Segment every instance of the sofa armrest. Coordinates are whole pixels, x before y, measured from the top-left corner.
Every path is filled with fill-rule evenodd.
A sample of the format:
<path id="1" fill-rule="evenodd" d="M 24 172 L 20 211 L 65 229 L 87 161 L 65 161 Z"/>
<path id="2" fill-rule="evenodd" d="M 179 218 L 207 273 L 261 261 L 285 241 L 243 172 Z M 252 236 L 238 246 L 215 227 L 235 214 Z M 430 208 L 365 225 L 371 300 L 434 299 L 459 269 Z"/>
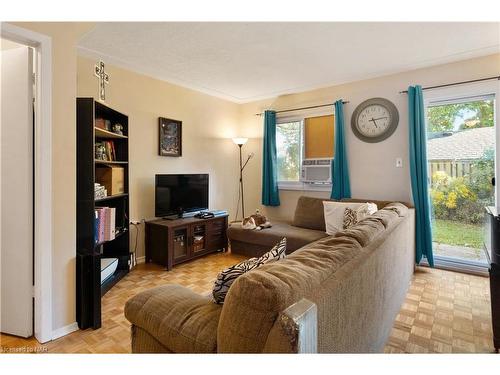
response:
<path id="1" fill-rule="evenodd" d="M 166 285 L 141 292 L 127 301 L 124 312 L 126 318 L 135 326 L 139 327 L 153 337 L 169 351 L 177 353 L 216 353 L 217 331 L 222 306 L 216 304 L 207 296 L 201 296 L 189 289 L 179 285 Z"/>
<path id="2" fill-rule="evenodd" d="M 290 306 L 281 313 L 270 332 L 265 345 L 263 352 L 268 353 L 297 353 L 301 354 L 308 353 L 317 353 L 318 338 L 317 307 L 313 302 L 303 298 L 298 302 Z"/>

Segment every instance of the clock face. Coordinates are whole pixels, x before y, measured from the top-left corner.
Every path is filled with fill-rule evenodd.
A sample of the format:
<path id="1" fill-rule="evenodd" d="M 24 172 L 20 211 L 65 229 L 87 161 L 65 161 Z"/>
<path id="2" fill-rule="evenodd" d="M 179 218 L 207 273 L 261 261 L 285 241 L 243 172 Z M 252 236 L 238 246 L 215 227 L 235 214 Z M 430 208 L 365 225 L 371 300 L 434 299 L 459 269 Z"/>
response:
<path id="1" fill-rule="evenodd" d="M 399 119 L 399 115 L 397 109 L 392 102 L 383 98 L 374 98 L 365 101 L 358 105 L 353 114 L 351 120 L 352 129 L 355 135 L 360 139 L 366 142 L 372 143 L 379 142 L 387 138 L 394 133 L 397 127 Z"/>
<path id="2" fill-rule="evenodd" d="M 376 104 L 365 107 L 358 115 L 356 125 L 360 133 L 368 137 L 377 137 L 384 133 L 388 128 L 391 122 L 391 115 L 388 109 L 381 105 Z"/>

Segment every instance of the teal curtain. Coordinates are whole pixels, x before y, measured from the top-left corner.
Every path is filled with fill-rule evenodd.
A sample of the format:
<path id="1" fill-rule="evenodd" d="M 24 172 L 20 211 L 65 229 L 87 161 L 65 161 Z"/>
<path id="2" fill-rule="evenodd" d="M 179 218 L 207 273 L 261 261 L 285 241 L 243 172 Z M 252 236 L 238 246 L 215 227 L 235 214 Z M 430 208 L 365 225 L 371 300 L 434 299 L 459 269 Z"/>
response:
<path id="1" fill-rule="evenodd" d="M 351 198 L 347 153 L 346 144 L 344 123 L 343 100 L 339 100 L 334 103 L 335 112 L 334 119 L 335 117 L 334 142 L 334 158 L 331 165 L 332 171 L 332 188 L 331 197 L 332 199 Z"/>
<path id="2" fill-rule="evenodd" d="M 409 133 L 409 154 L 411 185 L 416 217 L 416 236 L 415 240 L 416 244 L 416 264 L 420 263 L 422 257 L 426 257 L 430 267 L 434 266 L 432 247 L 431 216 L 428 183 L 427 158 L 426 145 L 427 140 L 426 135 L 425 113 L 424 108 L 423 95 L 421 86 L 417 85 L 408 87 Z"/>
<path id="3" fill-rule="evenodd" d="M 266 206 L 279 206 L 280 204 L 277 173 L 277 159 L 276 136 L 276 112 L 268 110 L 264 112 L 264 128 L 263 151 L 263 165 L 262 188 L 262 204 Z"/>

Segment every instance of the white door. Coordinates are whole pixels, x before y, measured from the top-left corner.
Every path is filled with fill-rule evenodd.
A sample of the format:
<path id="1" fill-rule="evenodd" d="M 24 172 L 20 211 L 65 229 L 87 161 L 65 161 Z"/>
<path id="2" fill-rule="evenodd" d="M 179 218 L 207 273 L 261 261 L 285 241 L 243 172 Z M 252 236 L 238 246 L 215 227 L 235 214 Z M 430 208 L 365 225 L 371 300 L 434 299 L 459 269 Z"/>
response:
<path id="1" fill-rule="evenodd" d="M 1 51 L 1 114 L 0 133 L 1 197 L 0 201 L 1 211 L 0 227 L 1 299 L 0 332 L 29 338 L 33 333 L 33 137 L 33 88 L 32 84 L 33 64 L 32 50 L 25 46 Z"/>

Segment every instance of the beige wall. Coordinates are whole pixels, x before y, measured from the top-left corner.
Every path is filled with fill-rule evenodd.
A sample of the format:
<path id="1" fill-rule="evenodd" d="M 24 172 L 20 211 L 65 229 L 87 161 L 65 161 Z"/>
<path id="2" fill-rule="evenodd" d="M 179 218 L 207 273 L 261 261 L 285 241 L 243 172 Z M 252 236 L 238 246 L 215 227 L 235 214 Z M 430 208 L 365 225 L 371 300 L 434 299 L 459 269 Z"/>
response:
<path id="1" fill-rule="evenodd" d="M 209 205 L 211 209 L 235 209 L 238 189 L 237 180 L 238 169 L 237 148 L 230 138 L 239 135 L 239 105 L 161 81 L 107 64 L 106 69 L 110 76 L 110 82 L 106 91 L 106 105 L 129 115 L 130 203 L 130 218 L 137 220 L 154 218 L 154 175 L 158 173 L 210 173 L 210 194 Z M 183 138 L 182 157 L 162 157 L 158 155 L 158 117 L 166 117 L 183 121 Z M 78 96 L 96 97 L 98 82 L 93 72 L 95 61 L 78 56 Z M 139 258 L 144 256 L 144 225 L 141 225 L 137 254 Z M 135 245 L 135 231 L 131 237 L 131 245 Z"/>
<path id="2" fill-rule="evenodd" d="M 76 130 L 76 112 L 75 108 L 76 88 L 76 44 L 79 38 L 90 28 L 92 24 L 80 23 L 14 23 L 15 25 L 52 37 L 52 144 L 53 148 L 52 169 L 53 212 L 52 293 L 53 331 L 76 322 L 76 302 L 75 298 L 76 282 L 76 260 L 75 256 L 76 230 L 76 146 L 75 142 Z"/>
<path id="3" fill-rule="evenodd" d="M 248 211 L 258 208 L 262 209 L 272 218 L 292 218 L 297 198 L 303 194 L 327 197 L 329 193 L 313 193 L 297 191 L 280 191 L 281 207 L 274 208 L 260 208 L 261 161 L 262 118 L 254 115 L 266 109 L 284 109 L 332 102 L 340 98 L 351 102 L 344 107 L 348 156 L 350 171 L 352 197 L 411 201 L 408 158 L 408 126 L 407 95 L 398 93 L 412 84 L 426 86 L 498 75 L 500 68 L 500 54 L 490 56 L 396 74 L 378 78 L 315 90 L 242 105 L 241 122 L 243 135 L 255 138 L 249 143 L 249 148 L 256 153 L 257 159 L 248 168 L 245 180 L 247 191 L 253 192 L 247 195 L 246 203 Z M 392 101 L 399 110 L 400 120 L 396 132 L 388 139 L 380 143 L 371 144 L 362 142 L 353 135 L 350 126 L 351 115 L 358 104 L 371 97 L 383 97 Z M 403 168 L 395 168 L 397 157 L 403 157 Z"/>

